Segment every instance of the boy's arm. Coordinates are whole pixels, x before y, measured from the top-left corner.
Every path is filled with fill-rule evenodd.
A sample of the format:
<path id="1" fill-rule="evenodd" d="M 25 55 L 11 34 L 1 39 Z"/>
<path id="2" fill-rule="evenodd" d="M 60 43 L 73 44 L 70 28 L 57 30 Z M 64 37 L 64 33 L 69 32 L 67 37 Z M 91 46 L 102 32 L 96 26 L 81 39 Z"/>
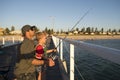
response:
<path id="1" fill-rule="evenodd" d="M 51 49 L 46 51 L 47 54 L 52 52 L 56 52 L 58 50 L 54 49 Z"/>

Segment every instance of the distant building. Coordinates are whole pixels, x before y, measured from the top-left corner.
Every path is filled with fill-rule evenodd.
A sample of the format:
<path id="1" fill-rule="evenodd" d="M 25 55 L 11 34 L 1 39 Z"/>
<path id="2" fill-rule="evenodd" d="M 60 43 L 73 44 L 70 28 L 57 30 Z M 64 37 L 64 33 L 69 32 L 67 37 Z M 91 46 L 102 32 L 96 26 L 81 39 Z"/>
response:
<path id="1" fill-rule="evenodd" d="M 91 35 L 95 35 L 95 33 L 93 32 L 91 32 Z"/>
<path id="2" fill-rule="evenodd" d="M 118 35 L 120 35 L 120 32 L 117 32 Z"/>
<path id="3" fill-rule="evenodd" d="M 78 34 L 78 30 L 77 32 L 76 30 L 72 33 L 77 34 Z"/>
<path id="4" fill-rule="evenodd" d="M 5 34 L 4 33 L 3 34 L 4 30 L 3 28 L 0 28 L 0 35 L 1 35 Z"/>
<path id="5" fill-rule="evenodd" d="M 11 31 L 10 34 L 15 34 L 13 35 L 21 34 L 21 31 L 19 30 L 15 30 L 17 31 Z"/>
<path id="6" fill-rule="evenodd" d="M 73 35 L 73 33 L 71 32 L 69 32 L 68 35 Z"/>
<path id="7" fill-rule="evenodd" d="M 108 34 L 106 33 L 108 32 L 103 32 L 104 35 Z"/>
<path id="8" fill-rule="evenodd" d="M 104 35 L 108 34 L 106 33 L 108 32 L 99 32 L 99 34 Z"/>
<path id="9" fill-rule="evenodd" d="M 86 32 L 84 33 L 87 35 L 90 33 Z"/>

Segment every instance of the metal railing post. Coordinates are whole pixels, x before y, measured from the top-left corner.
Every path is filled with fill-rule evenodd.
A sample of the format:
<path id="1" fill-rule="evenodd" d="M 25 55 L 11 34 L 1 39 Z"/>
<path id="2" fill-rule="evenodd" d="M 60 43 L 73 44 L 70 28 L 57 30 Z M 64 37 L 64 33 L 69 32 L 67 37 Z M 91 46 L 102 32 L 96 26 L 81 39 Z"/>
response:
<path id="1" fill-rule="evenodd" d="M 72 44 L 70 44 L 70 80 L 74 80 L 74 45 Z"/>
<path id="2" fill-rule="evenodd" d="M 2 43 L 4 46 L 5 42 L 5 38 L 3 36 L 2 40 L 3 39 Z"/>
<path id="3" fill-rule="evenodd" d="M 58 45 L 60 41 L 59 38 L 56 38 L 57 42 L 57 46 Z M 60 46 L 59 45 L 57 49 L 58 53 L 60 52 L 59 49 L 60 51 Z"/>
<path id="4" fill-rule="evenodd" d="M 57 38 L 53 36 L 55 47 L 57 44 Z"/>
<path id="5" fill-rule="evenodd" d="M 12 42 L 15 43 L 15 40 L 13 36 L 12 38 Z"/>
<path id="6" fill-rule="evenodd" d="M 63 43 L 61 38 L 60 43 L 61 41 L 60 48 L 60 58 L 63 62 Z"/>

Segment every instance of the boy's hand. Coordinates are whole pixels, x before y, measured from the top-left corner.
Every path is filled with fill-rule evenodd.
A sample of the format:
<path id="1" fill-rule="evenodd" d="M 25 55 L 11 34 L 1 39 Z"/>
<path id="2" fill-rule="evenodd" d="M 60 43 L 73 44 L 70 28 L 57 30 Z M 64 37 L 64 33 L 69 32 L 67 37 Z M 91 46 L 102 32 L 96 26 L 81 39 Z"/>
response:
<path id="1" fill-rule="evenodd" d="M 53 48 L 53 52 L 57 52 L 57 51 L 56 47 L 54 50 Z"/>

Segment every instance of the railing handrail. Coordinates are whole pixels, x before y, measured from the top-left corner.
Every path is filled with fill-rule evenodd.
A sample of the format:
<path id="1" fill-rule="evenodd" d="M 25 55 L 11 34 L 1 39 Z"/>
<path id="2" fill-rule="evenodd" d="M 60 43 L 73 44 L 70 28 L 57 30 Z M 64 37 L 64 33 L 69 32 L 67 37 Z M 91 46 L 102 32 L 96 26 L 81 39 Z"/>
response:
<path id="1" fill-rule="evenodd" d="M 69 42 L 67 43 L 74 44 L 76 46 L 77 46 L 82 49 L 88 50 L 94 54 L 98 56 L 111 61 L 115 63 L 120 64 L 120 50 L 112 48 L 110 48 L 98 45 L 85 42 L 81 41 L 79 41 L 68 39 L 64 39 L 64 41 Z M 62 39 L 61 37 L 60 39 Z"/>
<path id="2" fill-rule="evenodd" d="M 6 43 L 6 41 L 12 41 L 12 43 L 15 43 L 15 41 L 19 41 L 19 42 L 23 41 L 23 37 L 21 36 L 0 36 L 0 41 L 2 41 L 2 43 L 0 44 L 5 45 Z"/>

